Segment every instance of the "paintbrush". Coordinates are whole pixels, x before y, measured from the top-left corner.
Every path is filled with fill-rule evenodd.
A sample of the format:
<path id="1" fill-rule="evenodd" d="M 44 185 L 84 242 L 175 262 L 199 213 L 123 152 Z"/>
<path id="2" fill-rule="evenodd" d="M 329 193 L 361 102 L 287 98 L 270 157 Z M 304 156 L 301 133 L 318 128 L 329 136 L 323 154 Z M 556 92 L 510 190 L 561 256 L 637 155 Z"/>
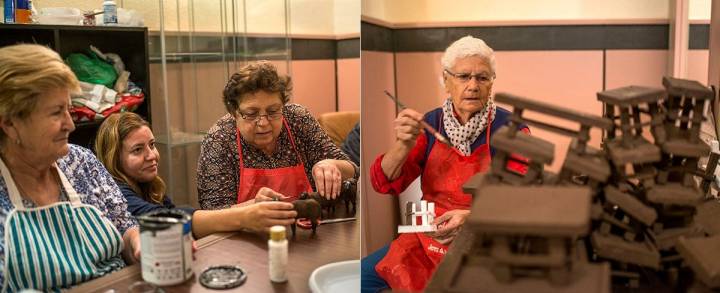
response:
<path id="1" fill-rule="evenodd" d="M 450 140 L 426 122 L 422 120 L 417 121 L 428 131 L 440 142 L 449 146 L 453 149 L 454 147 Z M 407 107 L 403 104 L 395 97 L 387 91 L 384 91 L 385 94 L 396 103 L 397 106 L 402 109 L 407 109 Z"/>

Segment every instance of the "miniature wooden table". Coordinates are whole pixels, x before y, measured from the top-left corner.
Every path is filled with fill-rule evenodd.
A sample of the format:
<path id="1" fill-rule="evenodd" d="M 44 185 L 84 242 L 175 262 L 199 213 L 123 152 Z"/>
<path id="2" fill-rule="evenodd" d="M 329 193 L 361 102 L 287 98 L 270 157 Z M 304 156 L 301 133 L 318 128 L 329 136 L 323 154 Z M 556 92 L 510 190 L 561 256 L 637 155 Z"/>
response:
<path id="1" fill-rule="evenodd" d="M 574 237 L 587 234 L 589 228 L 591 195 L 589 187 L 544 186 L 540 188 L 536 187 L 514 186 L 501 186 L 494 185 L 481 187 L 477 192 L 467 224 L 475 231 L 481 233 L 515 235 L 551 236 Z"/>
<path id="2" fill-rule="evenodd" d="M 540 187 L 495 185 L 491 185 L 480 188 L 476 195 L 468 222 L 468 228 L 492 242 L 489 256 L 493 261 L 490 269 L 500 282 L 510 282 L 513 278 L 513 271 L 518 268 L 547 269 L 552 282 L 556 284 L 570 284 L 571 278 L 572 263 L 574 259 L 574 245 L 577 238 L 588 233 L 590 226 L 591 189 L 586 187 L 546 186 Z M 528 251 L 516 251 L 517 241 L 525 241 L 528 247 Z M 531 247 L 542 247 L 533 253 Z"/>
<path id="3" fill-rule="evenodd" d="M 474 255 L 478 233 L 474 233 L 467 225 L 459 234 L 450 247 L 447 254 L 434 274 L 425 292 L 603 292 L 610 292 L 610 266 L 606 263 L 596 264 L 578 260 L 582 257 L 571 255 L 566 256 L 576 260 L 568 273 L 568 278 L 572 281 L 565 285 L 554 285 L 543 278 L 533 277 L 515 279 L 511 282 L 503 282 L 496 279 L 496 275 L 492 270 L 493 258 Z M 496 226 L 496 224 L 517 232 L 536 234 L 538 228 L 544 233 L 550 230 L 544 229 L 559 224 L 565 227 L 564 231 L 557 234 L 579 234 L 586 233 L 589 220 L 590 200 L 589 190 L 585 188 L 571 188 L 581 191 L 566 197 L 562 195 L 572 193 L 556 192 L 551 188 L 545 192 L 536 192 L 498 193 L 494 188 L 480 187 L 477 190 L 474 186 L 469 188 L 476 191 L 476 203 L 482 199 L 484 209 L 480 209 L 480 204 L 472 212 L 471 217 L 477 220 L 476 224 Z M 566 205 L 538 203 L 541 201 L 547 201 L 548 197 L 566 198 L 573 202 Z M 522 207 L 518 208 L 528 216 L 502 212 L 515 209 L 508 208 L 519 203 Z M 525 222 L 529 220 L 539 220 L 538 226 L 532 229 L 526 229 Z M 571 214 L 568 218 L 557 215 L 553 210 L 559 208 Z M 512 198 L 508 201 L 504 202 L 504 198 Z M 543 208 L 543 206 L 554 206 L 551 208 Z M 556 218 L 565 218 L 561 220 L 552 220 Z M 585 251 L 577 251 L 579 255 Z M 535 211 L 527 213 L 529 209 Z"/>
<path id="4" fill-rule="evenodd" d="M 356 259 L 360 259 L 360 248 L 359 221 L 319 225 L 316 238 L 311 238 L 309 230 L 299 229 L 296 239 L 289 241 L 288 282 L 279 284 L 270 282 L 268 271 L 267 238 L 254 234 L 241 232 L 215 234 L 198 240 L 198 249 L 193 269 L 195 274 L 191 279 L 179 285 L 162 287 L 165 292 L 219 292 L 224 290 L 212 290 L 204 287 L 198 282 L 198 277 L 206 267 L 217 265 L 238 265 L 245 269 L 248 277 L 245 283 L 232 291 L 259 292 L 310 292 L 308 281 L 311 274 L 316 268 L 329 263 Z M 74 288 L 70 292 L 127 292 L 130 285 L 142 280 L 140 266 L 134 265 Z"/>

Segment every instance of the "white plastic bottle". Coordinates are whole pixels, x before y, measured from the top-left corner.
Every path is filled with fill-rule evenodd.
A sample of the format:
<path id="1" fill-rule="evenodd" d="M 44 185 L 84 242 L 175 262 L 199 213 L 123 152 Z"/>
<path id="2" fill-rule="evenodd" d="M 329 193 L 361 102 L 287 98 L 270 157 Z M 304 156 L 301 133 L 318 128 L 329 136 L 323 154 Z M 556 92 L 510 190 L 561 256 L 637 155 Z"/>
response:
<path id="1" fill-rule="evenodd" d="M 268 255 L 269 277 L 272 282 L 280 283 L 287 281 L 287 275 L 286 270 L 288 258 L 288 241 L 286 238 L 286 228 L 283 226 L 273 226 L 270 230 L 270 238 L 268 241 Z"/>
<path id="2" fill-rule="evenodd" d="M 117 20 L 117 5 L 115 1 L 113 0 L 107 0 L 103 2 L 103 21 L 104 25 L 117 25 L 118 21 Z"/>

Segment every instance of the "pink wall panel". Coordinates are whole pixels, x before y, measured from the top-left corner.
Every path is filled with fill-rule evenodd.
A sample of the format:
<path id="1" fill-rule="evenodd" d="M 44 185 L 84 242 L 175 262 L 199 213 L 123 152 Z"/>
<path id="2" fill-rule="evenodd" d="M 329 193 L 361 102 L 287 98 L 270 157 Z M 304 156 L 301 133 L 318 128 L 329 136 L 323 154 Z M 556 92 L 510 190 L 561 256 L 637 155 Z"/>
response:
<path id="1" fill-rule="evenodd" d="M 662 88 L 662 78 L 667 72 L 668 50 L 608 50 L 606 53 L 606 89 L 612 89 L 632 85 L 637 85 Z"/>
<path id="2" fill-rule="evenodd" d="M 426 53 L 396 53 L 398 99 L 407 106 L 416 110 L 422 113 L 427 112 L 441 105 L 444 100 L 448 97 L 441 85 L 442 66 L 440 64 L 440 60 L 442 52 Z"/>
<path id="3" fill-rule="evenodd" d="M 690 79 L 696 80 L 704 85 L 708 85 L 709 56 L 709 50 L 688 50 L 688 59 L 687 78 Z"/>
<path id="4" fill-rule="evenodd" d="M 294 60 L 291 66 L 293 82 L 293 98 L 292 102 L 300 104 L 309 109 L 312 114 L 316 117 L 323 113 L 335 111 L 335 67 L 334 60 Z"/>
<path id="5" fill-rule="evenodd" d="M 349 59 L 337 59 L 338 93 L 338 111 L 360 111 L 360 58 L 353 58 Z"/>
<path id="6" fill-rule="evenodd" d="M 391 196 L 380 194 L 374 191 L 369 181 L 368 169 L 378 155 L 385 152 L 395 140 L 392 123 L 395 117 L 394 104 L 381 92 L 386 89 L 392 92 L 394 88 L 394 73 L 392 53 L 361 51 L 362 67 L 362 110 L 361 119 L 362 123 L 361 134 L 362 183 L 361 187 L 362 237 L 362 255 L 364 256 L 378 249 L 392 240 L 395 234 L 398 216 L 397 201 Z"/>
<path id="7" fill-rule="evenodd" d="M 494 92 L 506 92 L 537 100 L 581 112 L 602 116 L 602 106 L 596 99 L 596 92 L 602 90 L 602 51 L 507 51 L 496 53 L 497 77 L 494 87 Z M 549 141 L 555 144 L 555 161 L 547 169 L 556 173 L 560 168 L 570 142 L 569 138 L 531 127 L 531 132 L 536 136 Z M 570 128 L 578 129 L 577 124 L 556 118 L 542 116 L 538 114 L 529 113 L 528 117 L 540 119 L 545 122 Z M 601 131 L 596 131 L 591 134 L 590 145 L 599 148 L 601 139 Z"/>

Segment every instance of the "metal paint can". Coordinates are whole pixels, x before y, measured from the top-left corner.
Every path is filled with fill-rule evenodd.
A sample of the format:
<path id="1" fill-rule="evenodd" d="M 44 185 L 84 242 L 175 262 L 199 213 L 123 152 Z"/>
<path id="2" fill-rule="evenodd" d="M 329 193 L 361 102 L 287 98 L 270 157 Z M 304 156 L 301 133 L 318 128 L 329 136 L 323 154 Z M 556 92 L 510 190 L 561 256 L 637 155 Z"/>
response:
<path id="1" fill-rule="evenodd" d="M 189 279 L 193 274 L 191 223 L 191 216 L 181 210 L 168 210 L 164 211 L 152 212 L 137 218 L 140 226 L 142 276 L 145 281 L 159 286 L 174 285 L 179 284 Z"/>

